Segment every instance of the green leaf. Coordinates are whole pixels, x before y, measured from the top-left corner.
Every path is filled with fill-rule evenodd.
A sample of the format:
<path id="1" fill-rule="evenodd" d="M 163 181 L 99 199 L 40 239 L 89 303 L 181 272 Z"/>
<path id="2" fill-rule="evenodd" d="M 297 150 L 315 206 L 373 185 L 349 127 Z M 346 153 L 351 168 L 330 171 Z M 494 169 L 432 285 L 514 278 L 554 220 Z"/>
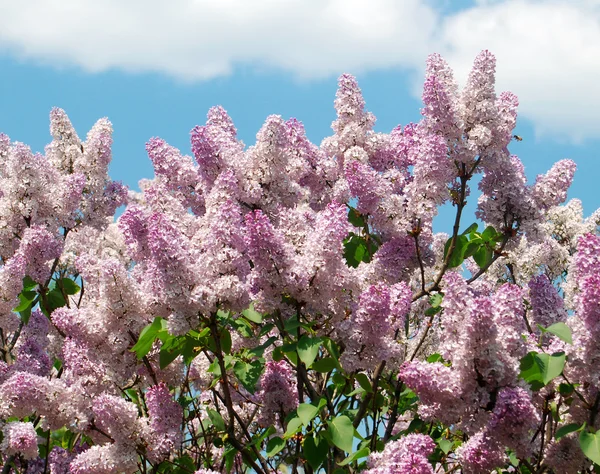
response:
<path id="1" fill-rule="evenodd" d="M 584 426 L 577 423 L 569 423 L 571 424 L 564 425 L 559 428 L 556 432 L 555 435 L 555 440 L 558 440 L 567 434 L 581 430 Z"/>
<path id="2" fill-rule="evenodd" d="M 454 443 L 453 442 L 442 437 L 437 440 L 437 443 L 440 448 L 444 453 L 444 454 L 448 454 L 452 449 L 454 445 Z"/>
<path id="3" fill-rule="evenodd" d="M 344 241 L 344 257 L 348 265 L 355 268 L 362 262 L 368 263 L 378 248 L 375 236 L 370 236 L 369 241 L 364 237 L 351 233 Z"/>
<path id="4" fill-rule="evenodd" d="M 255 334 L 252 325 L 246 318 L 241 317 L 231 321 L 232 326 L 245 338 L 254 338 Z"/>
<path id="5" fill-rule="evenodd" d="M 183 353 L 186 341 L 185 336 L 170 336 L 162 345 L 160 349 L 159 356 L 159 365 L 161 369 L 165 368 L 179 356 Z"/>
<path id="6" fill-rule="evenodd" d="M 207 408 L 207 412 L 210 419 L 215 427 L 218 431 L 225 431 L 226 427 L 224 420 L 220 414 L 220 413 L 213 409 Z"/>
<path id="7" fill-rule="evenodd" d="M 356 373 L 355 378 L 358 382 L 361 387 L 368 393 L 372 393 L 373 391 L 371 384 L 368 378 L 365 374 L 361 373 Z"/>
<path id="8" fill-rule="evenodd" d="M 560 339 L 570 344 L 573 344 L 571 329 L 563 322 L 558 322 L 546 328 L 545 327 L 545 332 L 549 332 L 555 335 Z"/>
<path id="9" fill-rule="evenodd" d="M 584 430 L 579 434 L 579 443 L 582 450 L 586 456 L 596 464 L 600 464 L 600 437 L 598 436 L 598 432 L 594 433 L 590 433 Z"/>
<path id="10" fill-rule="evenodd" d="M 470 234 L 477 231 L 478 227 L 478 225 L 477 223 L 473 223 L 461 234 L 463 235 Z"/>
<path id="11" fill-rule="evenodd" d="M 424 314 L 427 316 L 432 316 L 438 313 L 442 310 L 442 308 L 438 306 L 439 307 L 432 307 L 425 310 Z"/>
<path id="12" fill-rule="evenodd" d="M 329 452 L 329 445 L 326 440 L 322 437 L 307 436 L 304 441 L 303 446 L 303 452 L 304 456 L 312 468 L 316 471 L 326 459 Z"/>
<path id="13" fill-rule="evenodd" d="M 318 337 L 314 337 L 314 338 L 303 335 L 299 340 L 297 344 L 297 349 L 298 355 L 300 359 L 306 366 L 308 369 L 311 366 L 318 354 L 322 343 L 322 339 Z"/>
<path id="14" fill-rule="evenodd" d="M 320 409 L 319 407 L 312 404 L 307 403 L 303 403 L 297 406 L 297 413 L 303 425 L 306 426 L 313 420 L 318 413 Z"/>
<path id="15" fill-rule="evenodd" d="M 259 333 L 259 336 L 262 336 L 267 334 L 276 326 L 272 323 L 269 323 L 262 327 Z"/>
<path id="16" fill-rule="evenodd" d="M 469 242 L 468 236 L 464 235 L 457 235 L 455 241 L 455 245 L 451 255 L 448 261 L 448 268 L 454 268 L 460 266 L 464 260 L 464 253 Z M 444 253 L 445 259 L 450 251 L 450 246 L 453 238 L 449 238 L 445 246 Z"/>
<path id="17" fill-rule="evenodd" d="M 436 308 L 440 306 L 443 300 L 443 295 L 440 293 L 436 293 L 429 298 L 429 302 L 432 307 Z"/>
<path id="18" fill-rule="evenodd" d="M 262 344 L 250 350 L 249 353 L 258 357 L 262 357 L 263 354 L 266 348 L 273 344 L 273 342 L 277 340 L 276 336 L 271 336 L 269 339 Z"/>
<path id="19" fill-rule="evenodd" d="M 481 248 L 482 244 L 480 239 L 475 239 L 477 240 L 471 240 L 466 247 L 463 256 L 464 259 L 468 258 L 472 256 Z"/>
<path id="20" fill-rule="evenodd" d="M 351 208 L 348 214 L 348 221 L 354 226 L 359 228 L 363 228 L 367 225 L 366 224 L 364 217 L 355 209 Z"/>
<path id="21" fill-rule="evenodd" d="M 556 353 L 551 355 L 542 353 L 537 353 L 532 351 L 522 358 L 520 364 L 520 377 L 530 384 L 533 390 L 535 391 L 546 385 L 553 379 L 561 374 L 564 368 L 566 357 L 564 352 Z"/>
<path id="22" fill-rule="evenodd" d="M 251 303 L 248 309 L 242 311 L 243 316 L 247 318 L 249 320 L 257 324 L 258 324 L 262 323 L 263 317 L 261 313 L 257 312 L 254 308 L 254 303 Z"/>
<path id="23" fill-rule="evenodd" d="M 313 362 L 311 366 L 311 369 L 321 373 L 326 373 L 331 371 L 335 369 L 338 365 L 335 360 L 331 357 L 326 357 Z"/>
<path id="24" fill-rule="evenodd" d="M 45 309 L 48 316 L 57 308 L 65 306 L 66 302 L 62 294 L 59 290 L 55 288 L 47 293 L 45 301 L 46 302 Z"/>
<path id="25" fill-rule="evenodd" d="M 342 461 L 338 463 L 338 465 L 343 466 L 347 465 L 355 460 L 365 457 L 366 457 L 370 454 L 370 450 L 367 446 L 351 454 L 346 458 Z"/>
<path id="26" fill-rule="evenodd" d="M 151 349 L 153 344 L 157 337 L 158 332 L 163 328 L 163 319 L 159 317 L 156 317 L 153 322 L 145 327 L 141 332 L 137 342 L 130 350 L 131 352 L 135 352 L 140 361 Z"/>
<path id="27" fill-rule="evenodd" d="M 23 291 L 32 291 L 37 288 L 38 284 L 38 283 L 28 276 L 23 277 Z"/>
<path id="28" fill-rule="evenodd" d="M 78 285 L 72 280 L 68 278 L 61 278 L 56 282 L 57 288 L 62 288 L 67 295 L 73 295 L 78 293 L 81 289 L 79 285 Z"/>
<path id="29" fill-rule="evenodd" d="M 287 425 L 286 431 L 284 435 L 284 439 L 288 439 L 294 435 L 300 430 L 303 425 L 301 419 L 297 416 L 295 417 L 290 419 Z"/>
<path id="30" fill-rule="evenodd" d="M 493 255 L 492 251 L 487 245 L 483 245 L 473 254 L 473 258 L 479 267 L 482 268 L 486 266 L 491 262 Z"/>
<path id="31" fill-rule="evenodd" d="M 285 320 L 284 327 L 285 331 L 289 333 L 301 326 L 300 322 L 296 316 L 292 316 L 291 318 L 286 321 Z"/>
<path id="32" fill-rule="evenodd" d="M 31 291 L 22 291 L 19 295 L 20 304 L 12 310 L 16 312 L 26 311 L 25 310 L 33 305 L 35 300 L 37 296 L 37 292 Z"/>
<path id="33" fill-rule="evenodd" d="M 255 360 L 250 363 L 238 360 L 235 364 L 233 368 L 234 373 L 240 382 L 249 392 L 253 394 L 255 393 L 256 385 L 262 373 L 265 364 L 259 360 Z"/>
<path id="34" fill-rule="evenodd" d="M 352 422 L 347 416 L 343 415 L 344 416 L 339 416 L 330 421 L 328 427 L 328 432 L 333 443 L 338 447 L 349 453 L 352 452 L 354 429 Z"/>
<path id="35" fill-rule="evenodd" d="M 270 458 L 274 457 L 278 453 L 285 447 L 286 443 L 282 438 L 278 437 L 273 437 L 268 441 L 266 451 L 267 457 Z"/>
<path id="36" fill-rule="evenodd" d="M 483 240 L 487 242 L 495 243 L 501 241 L 503 236 L 502 234 L 496 231 L 494 227 L 488 225 L 481 235 Z"/>
<path id="37" fill-rule="evenodd" d="M 231 352 L 232 343 L 231 336 L 227 328 L 223 327 L 221 331 L 220 336 L 220 343 L 223 353 L 228 354 Z"/>
<path id="38" fill-rule="evenodd" d="M 573 393 L 575 389 L 575 387 L 571 384 L 564 383 L 560 383 L 558 387 L 558 390 L 562 397 L 567 397 Z"/>
<path id="39" fill-rule="evenodd" d="M 426 360 L 429 363 L 441 362 L 442 363 L 444 362 L 443 357 L 438 353 L 434 353 L 427 357 Z"/>

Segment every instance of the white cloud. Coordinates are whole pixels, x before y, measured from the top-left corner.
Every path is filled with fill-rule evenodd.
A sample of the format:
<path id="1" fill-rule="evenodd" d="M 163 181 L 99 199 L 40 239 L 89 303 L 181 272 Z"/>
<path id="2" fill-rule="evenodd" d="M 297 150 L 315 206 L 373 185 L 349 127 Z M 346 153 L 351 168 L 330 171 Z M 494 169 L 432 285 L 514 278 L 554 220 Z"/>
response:
<path id="1" fill-rule="evenodd" d="M 158 71 L 186 80 L 208 79 L 228 73 L 238 64 L 244 63 L 284 69 L 304 78 L 325 77 L 347 69 L 357 71 L 399 65 L 410 65 L 427 55 L 427 40 L 431 37 L 436 19 L 435 11 L 420 0 L 397 2 L 393 0 L 175 0 L 30 0 L 24 1 L 0 0 L 0 46 L 24 57 L 62 64 L 75 64 L 89 71 L 119 68 L 131 71 Z"/>
<path id="2" fill-rule="evenodd" d="M 0 48 L 15 56 L 57 66 L 74 65 L 91 72 L 118 69 L 135 72 L 160 72 L 185 81 L 204 80 L 228 74 L 239 65 L 288 71 L 303 79 L 321 78 L 347 71 L 355 72 L 401 66 L 421 77 L 427 53 L 440 51 L 456 69 L 459 77 L 465 78 L 478 50 L 489 49 L 498 57 L 498 86 L 519 94 L 521 115 L 533 120 L 538 134 L 576 141 L 600 136 L 600 2 L 596 0 L 477 0 L 459 11 L 449 13 L 446 0 L 171 0 L 0 0 Z"/>
<path id="3" fill-rule="evenodd" d="M 441 52 L 464 82 L 475 54 L 484 47 L 493 52 L 497 59 L 497 86 L 499 90 L 511 90 L 520 97 L 519 114 L 532 120 L 539 135 L 580 141 L 586 138 L 600 138 L 600 1 L 573 1 L 569 2 L 512 0 L 503 2 L 486 2 L 445 19 L 442 32 L 438 39 Z"/>

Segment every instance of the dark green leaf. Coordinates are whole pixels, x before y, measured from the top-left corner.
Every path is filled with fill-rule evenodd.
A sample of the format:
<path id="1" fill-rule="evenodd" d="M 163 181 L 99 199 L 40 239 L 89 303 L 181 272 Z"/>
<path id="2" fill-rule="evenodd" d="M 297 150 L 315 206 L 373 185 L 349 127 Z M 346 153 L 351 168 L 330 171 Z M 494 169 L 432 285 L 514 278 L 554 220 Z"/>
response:
<path id="1" fill-rule="evenodd" d="M 479 267 L 483 268 L 489 264 L 492 260 L 493 254 L 492 250 L 486 245 L 482 245 L 473 255 L 473 258 Z"/>
<path id="2" fill-rule="evenodd" d="M 480 239 L 476 239 L 478 240 L 471 240 L 466 247 L 465 250 L 463 257 L 465 259 L 470 257 L 474 255 L 480 248 L 482 244 Z"/>
<path id="3" fill-rule="evenodd" d="M 576 423 L 569 423 L 571 424 L 564 425 L 559 428 L 556 432 L 555 435 L 555 439 L 558 440 L 562 437 L 570 433 L 578 431 L 582 429 L 583 425 Z"/>
<path id="4" fill-rule="evenodd" d="M 20 302 L 18 306 L 14 308 L 14 312 L 20 312 L 25 310 L 33 305 L 35 300 L 37 296 L 37 292 L 33 291 L 22 291 L 19 295 Z"/>
<path id="5" fill-rule="evenodd" d="M 57 308 L 65 306 L 66 302 L 62 294 L 59 290 L 55 288 L 47 293 L 46 298 L 46 302 L 45 309 L 48 316 Z"/>
<path id="6" fill-rule="evenodd" d="M 159 365 L 161 369 L 165 368 L 179 356 L 182 355 L 185 347 L 186 340 L 185 336 L 170 336 L 162 345 L 160 349 L 159 356 Z"/>
<path id="7" fill-rule="evenodd" d="M 460 266 L 464 260 L 464 254 L 467 246 L 469 242 L 468 237 L 464 235 L 457 235 L 455 241 L 455 245 L 453 250 L 448 261 L 448 268 L 454 268 Z M 446 242 L 444 254 L 446 258 L 450 250 L 450 246 L 452 241 L 452 237 Z"/>
<path id="8" fill-rule="evenodd" d="M 275 326 L 274 324 L 270 323 L 262 327 L 259 333 L 259 336 L 262 336 L 268 334 Z"/>
<path id="9" fill-rule="evenodd" d="M 370 454 L 370 450 L 367 446 L 351 454 L 346 458 L 342 461 L 338 463 L 338 465 L 343 466 L 347 465 L 356 460 L 361 458 L 366 457 Z"/>
<path id="10" fill-rule="evenodd" d="M 220 334 L 220 343 L 223 353 L 228 354 L 231 352 L 231 348 L 232 344 L 231 336 L 227 328 L 223 328 Z"/>
<path id="11" fill-rule="evenodd" d="M 262 357 L 263 354 L 266 348 L 273 344 L 273 342 L 277 340 L 276 336 L 271 336 L 269 339 L 262 344 L 256 347 L 249 351 L 249 353 L 258 357 Z"/>
<path id="12" fill-rule="evenodd" d="M 304 441 L 303 446 L 303 450 L 304 456 L 310 465 L 316 471 L 326 459 L 329 451 L 329 445 L 324 437 L 307 436 Z"/>
<path id="13" fill-rule="evenodd" d="M 234 364 L 233 370 L 237 378 L 250 393 L 254 394 L 258 380 L 263 372 L 264 364 L 259 360 L 255 360 L 249 363 L 239 360 Z"/>
<path id="14" fill-rule="evenodd" d="M 336 362 L 332 357 L 325 357 L 325 358 L 312 362 L 311 369 L 321 373 L 326 373 L 331 371 L 336 368 L 338 364 Z"/>
<path id="15" fill-rule="evenodd" d="M 362 389 L 369 393 L 373 392 L 373 390 L 370 382 L 368 378 L 365 374 L 361 373 L 356 373 L 355 377 Z"/>
<path id="16" fill-rule="evenodd" d="M 356 227 L 360 228 L 364 228 L 366 225 L 366 223 L 363 217 L 356 209 L 352 208 L 351 208 L 348 215 L 348 219 L 351 224 Z"/>
<path id="17" fill-rule="evenodd" d="M 28 276 L 23 277 L 23 291 L 31 291 L 35 289 L 38 285 L 38 283 L 36 282 Z"/>
<path id="18" fill-rule="evenodd" d="M 438 313 L 442 310 L 442 308 L 438 306 L 439 307 L 432 307 L 425 310 L 424 314 L 427 316 L 432 316 Z"/>
<path id="19" fill-rule="evenodd" d="M 344 256 L 348 265 L 355 268 L 362 262 L 369 262 L 372 256 L 378 248 L 376 241 L 373 239 L 369 239 L 369 243 L 365 238 L 352 233 L 348 237 L 344 242 Z"/>
<path id="20" fill-rule="evenodd" d="M 571 395 L 574 392 L 575 388 L 572 384 L 562 383 L 560 383 L 558 387 L 559 393 L 564 397 Z"/>
<path id="21" fill-rule="evenodd" d="M 274 457 L 278 453 L 285 447 L 286 443 L 282 438 L 278 437 L 273 437 L 268 441 L 266 451 L 267 457 L 270 458 Z"/>
<path id="22" fill-rule="evenodd" d="M 68 278 L 62 278 L 58 280 L 56 284 L 59 289 L 62 288 L 67 295 L 72 295 L 77 294 L 80 290 L 80 286 L 78 285 L 72 280 Z"/>
<path id="23" fill-rule="evenodd" d="M 487 226 L 486 228 L 481 235 L 483 240 L 489 242 L 494 243 L 498 242 L 502 239 L 503 235 L 502 234 L 497 232 L 492 226 Z"/>

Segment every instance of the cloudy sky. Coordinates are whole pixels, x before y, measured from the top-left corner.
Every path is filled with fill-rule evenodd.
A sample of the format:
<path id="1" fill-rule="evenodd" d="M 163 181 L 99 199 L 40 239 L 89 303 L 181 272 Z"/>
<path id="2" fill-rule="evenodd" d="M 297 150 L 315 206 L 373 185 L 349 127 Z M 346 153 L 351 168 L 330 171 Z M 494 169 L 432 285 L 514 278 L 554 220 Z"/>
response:
<path id="1" fill-rule="evenodd" d="M 378 117 L 377 130 L 388 131 L 396 125 L 419 120 L 420 93 L 426 56 L 434 51 L 444 55 L 462 83 L 477 52 L 487 48 L 497 56 L 497 91 L 510 90 L 520 96 L 519 134 L 525 139 L 510 150 L 524 160 L 530 179 L 549 168 L 557 159 L 571 157 L 580 165 L 571 197 L 582 198 L 587 215 L 600 205 L 597 183 L 600 169 L 600 0 L 478 0 L 107 0 L 0 0 L 0 131 L 41 151 L 48 140 L 48 113 L 53 105 L 65 108 L 82 137 L 98 117 L 108 116 L 115 126 L 112 175 L 134 187 L 140 178 L 151 177 L 151 166 L 144 153 L 144 144 L 151 136 L 160 136 L 189 154 L 189 129 L 204 122 L 206 111 L 211 105 L 222 104 L 232 115 L 242 139 L 250 145 L 266 116 L 274 113 L 303 120 L 310 138 L 317 143 L 330 133 L 337 76 L 345 71 L 357 76 L 369 109 Z"/>

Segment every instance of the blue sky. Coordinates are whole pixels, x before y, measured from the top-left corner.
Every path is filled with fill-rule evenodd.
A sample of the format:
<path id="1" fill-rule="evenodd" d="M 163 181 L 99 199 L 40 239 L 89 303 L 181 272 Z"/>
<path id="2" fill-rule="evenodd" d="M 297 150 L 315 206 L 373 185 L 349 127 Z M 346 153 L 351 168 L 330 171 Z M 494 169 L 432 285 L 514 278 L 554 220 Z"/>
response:
<path id="1" fill-rule="evenodd" d="M 600 205 L 597 183 L 600 172 L 600 3 L 596 0 L 551 1 L 543 0 L 476 1 L 408 0 L 397 2 L 389 0 L 174 0 L 170 2 L 131 0 L 31 0 L 27 2 L 0 1 L 0 131 L 40 152 L 49 140 L 48 114 L 53 105 L 65 109 L 82 139 L 97 118 L 107 116 L 115 126 L 111 176 L 135 188 L 139 179 L 153 176 L 143 145 L 151 136 L 160 136 L 189 155 L 189 132 L 193 126 L 204 123 L 208 108 L 219 103 L 228 110 L 238 129 L 240 138 L 249 146 L 267 115 L 274 114 L 301 119 L 315 144 L 330 133 L 337 76 L 346 71 L 357 76 L 369 109 L 377 116 L 376 130 L 385 131 L 420 118 L 420 90 L 427 53 L 440 52 L 447 58 L 462 83 L 478 50 L 489 49 L 497 56 L 498 91 L 510 90 L 519 96 L 521 103 L 517 133 L 525 139 L 512 145 L 511 151 L 523 159 L 530 181 L 562 157 L 575 159 L 579 167 L 570 196 L 582 199 L 587 216 Z"/>

